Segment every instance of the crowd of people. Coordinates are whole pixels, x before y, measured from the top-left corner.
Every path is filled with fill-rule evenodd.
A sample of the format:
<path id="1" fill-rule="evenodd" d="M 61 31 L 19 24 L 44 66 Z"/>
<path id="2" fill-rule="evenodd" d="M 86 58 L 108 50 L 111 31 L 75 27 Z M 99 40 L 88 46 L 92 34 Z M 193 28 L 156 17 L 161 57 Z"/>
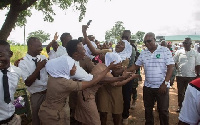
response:
<path id="1" fill-rule="evenodd" d="M 114 50 L 110 49 L 113 46 L 107 42 L 101 47 L 93 35 L 87 35 L 88 26 L 83 24 L 82 29 L 83 36 L 73 40 L 70 33 L 63 33 L 60 38 L 62 45 L 57 44 L 58 36 L 56 32 L 54 39 L 47 45 L 46 50 L 49 56 L 48 58 L 40 54 L 42 50 L 42 44 L 38 38 L 34 37 L 30 37 L 27 42 L 27 54 L 23 58 L 16 61 L 15 66 L 9 63 L 13 54 L 7 41 L 0 40 L 0 78 L 2 79 L 0 82 L 0 124 L 5 125 L 21 125 L 21 117 L 15 114 L 15 107 L 13 104 L 14 96 L 20 76 L 27 87 L 27 91 L 30 93 L 30 97 L 32 116 L 32 125 L 106 125 L 107 121 L 108 113 L 112 114 L 112 118 L 114 125 L 128 125 L 129 109 L 136 104 L 137 96 L 137 91 L 138 81 L 140 77 L 140 68 L 144 67 L 145 79 L 143 89 L 143 99 L 145 111 L 145 125 L 154 125 L 153 109 L 156 101 L 160 120 L 160 125 L 169 125 L 169 89 L 173 84 L 175 77 L 177 81 L 178 97 L 178 107 L 177 112 L 179 112 L 179 125 L 197 125 L 200 121 L 200 78 L 198 78 L 200 74 L 200 56 L 197 50 L 191 49 L 192 41 L 189 37 L 183 41 L 183 47 L 173 47 L 171 42 L 162 41 L 160 45 L 156 43 L 155 34 L 151 32 L 145 34 L 144 41 L 145 49 L 139 53 L 135 44 L 131 42 L 131 30 L 124 30 L 119 41 Z"/>

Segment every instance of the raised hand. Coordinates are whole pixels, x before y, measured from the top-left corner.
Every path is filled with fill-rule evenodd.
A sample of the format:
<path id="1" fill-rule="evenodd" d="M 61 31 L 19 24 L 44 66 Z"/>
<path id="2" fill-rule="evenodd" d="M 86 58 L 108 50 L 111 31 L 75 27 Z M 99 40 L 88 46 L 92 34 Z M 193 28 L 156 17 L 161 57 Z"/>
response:
<path id="1" fill-rule="evenodd" d="M 59 35 L 57 35 L 57 31 L 54 36 L 54 41 L 56 41 L 58 39 Z"/>

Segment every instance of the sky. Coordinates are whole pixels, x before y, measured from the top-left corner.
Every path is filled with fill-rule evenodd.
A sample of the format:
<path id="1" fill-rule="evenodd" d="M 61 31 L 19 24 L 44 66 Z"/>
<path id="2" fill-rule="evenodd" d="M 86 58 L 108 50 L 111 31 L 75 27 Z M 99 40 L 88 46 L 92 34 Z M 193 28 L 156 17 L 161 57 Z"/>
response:
<path id="1" fill-rule="evenodd" d="M 200 35 L 200 0 L 89 0 L 85 7 L 87 8 L 85 16 L 81 22 L 79 22 L 79 11 L 74 10 L 73 8 L 69 8 L 68 10 L 64 11 L 55 6 L 54 8 L 56 15 L 54 18 L 54 22 L 51 23 L 43 21 L 43 13 L 33 10 L 32 12 L 32 16 L 27 18 L 27 23 L 25 29 L 25 36 L 27 37 L 30 32 L 33 32 L 38 30 L 42 30 L 47 33 L 51 34 L 50 40 L 46 42 L 48 44 L 53 38 L 55 32 L 59 32 L 58 33 L 60 37 L 63 32 L 68 32 L 72 35 L 73 39 L 77 39 L 78 37 L 82 36 L 81 26 L 85 24 L 89 21 L 87 20 L 92 20 L 91 24 L 88 30 L 88 34 L 92 34 L 95 35 L 96 39 L 100 41 L 105 41 L 105 32 L 113 27 L 117 21 L 123 21 L 125 29 L 130 30 L 134 35 L 137 31 L 150 32 L 154 32 L 157 36 L 160 35 L 168 36 L 169 35 Z M 13 29 L 8 39 L 9 40 L 13 40 L 18 43 L 24 43 L 24 28 L 17 27 Z M 5 15 L 8 10 L 0 10 L 0 27 L 2 26 L 5 19 Z"/>

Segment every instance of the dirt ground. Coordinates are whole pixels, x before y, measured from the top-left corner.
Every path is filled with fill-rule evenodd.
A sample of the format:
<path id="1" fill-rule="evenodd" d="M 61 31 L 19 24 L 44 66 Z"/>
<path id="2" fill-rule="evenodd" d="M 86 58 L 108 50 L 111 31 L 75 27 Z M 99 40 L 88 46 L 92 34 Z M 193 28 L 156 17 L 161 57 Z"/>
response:
<path id="1" fill-rule="evenodd" d="M 143 100 L 143 89 L 144 80 L 144 76 L 142 73 L 142 79 L 143 81 L 139 81 L 139 84 L 137 89 L 138 93 L 138 98 L 137 100 L 135 109 L 133 110 L 130 109 L 129 124 L 130 125 L 144 125 L 145 123 L 145 114 Z M 178 123 L 178 115 L 179 115 L 176 111 L 178 107 L 177 105 L 178 105 L 177 87 L 177 85 L 176 80 L 174 83 L 173 89 L 169 89 L 169 96 L 170 94 L 169 101 L 169 125 L 177 125 Z M 154 125 L 160 125 L 159 120 L 159 116 L 157 110 L 157 108 L 154 108 Z M 108 125 L 113 125 L 113 123 L 111 122 L 109 122 Z M 157 105 L 153 106 L 156 107 L 156 106 Z"/>

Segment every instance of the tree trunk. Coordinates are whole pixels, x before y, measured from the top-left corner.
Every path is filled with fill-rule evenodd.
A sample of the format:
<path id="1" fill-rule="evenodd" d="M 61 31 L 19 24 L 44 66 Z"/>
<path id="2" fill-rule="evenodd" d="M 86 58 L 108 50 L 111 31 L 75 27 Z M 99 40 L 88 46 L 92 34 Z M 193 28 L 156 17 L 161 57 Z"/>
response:
<path id="1" fill-rule="evenodd" d="M 17 20 L 18 14 L 19 16 L 19 11 L 18 11 L 11 7 L 9 12 L 8 13 L 8 14 L 4 23 L 0 31 L 0 40 L 7 40 L 8 36 L 9 37 L 11 30 L 12 32 L 12 27 L 13 29 Z"/>

